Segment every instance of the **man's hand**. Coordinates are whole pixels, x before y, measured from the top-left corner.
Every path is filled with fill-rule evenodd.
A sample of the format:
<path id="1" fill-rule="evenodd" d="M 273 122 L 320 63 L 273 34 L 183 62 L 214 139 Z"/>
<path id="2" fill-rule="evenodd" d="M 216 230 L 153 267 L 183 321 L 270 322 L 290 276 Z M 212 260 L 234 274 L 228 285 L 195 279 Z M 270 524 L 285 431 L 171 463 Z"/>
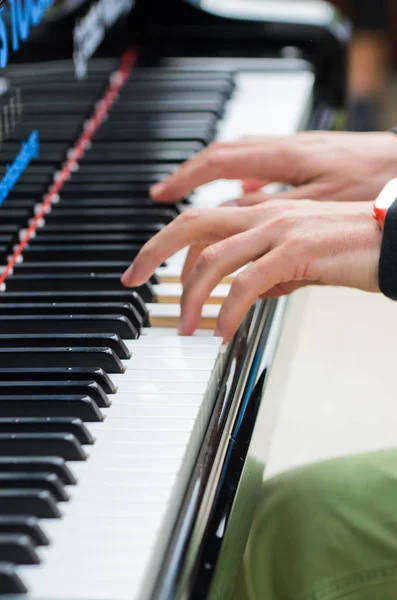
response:
<path id="1" fill-rule="evenodd" d="M 188 210 L 153 238 L 144 246 L 133 264 L 124 275 L 122 281 L 127 286 L 138 286 L 148 280 L 160 264 L 184 247 L 198 248 L 203 251 L 185 268 L 180 333 L 190 336 L 199 325 L 202 307 L 212 291 L 224 277 L 249 264 L 234 280 L 230 293 L 220 312 L 217 333 L 227 341 L 233 336 L 246 313 L 259 297 L 275 297 L 287 294 L 300 287 L 311 284 L 353 287 L 369 291 L 378 291 L 378 265 L 382 233 L 372 215 L 372 204 L 368 202 L 347 203 L 283 200 L 272 200 L 249 207 L 225 207 L 209 210 Z"/>
<path id="2" fill-rule="evenodd" d="M 235 201 L 235 205 L 246 206 L 271 198 L 328 200 L 333 201 L 359 201 L 374 200 L 386 183 L 397 176 L 397 136 L 392 133 L 373 133 L 365 134 L 345 133 L 305 132 L 290 137 L 278 138 L 253 138 L 229 144 L 214 144 L 186 163 L 165 181 L 152 189 L 153 200 L 160 202 L 172 202 L 180 200 L 201 185 L 219 179 L 244 180 L 243 188 L 246 195 Z M 291 190 L 273 194 L 253 193 L 271 181 L 293 186 Z"/>

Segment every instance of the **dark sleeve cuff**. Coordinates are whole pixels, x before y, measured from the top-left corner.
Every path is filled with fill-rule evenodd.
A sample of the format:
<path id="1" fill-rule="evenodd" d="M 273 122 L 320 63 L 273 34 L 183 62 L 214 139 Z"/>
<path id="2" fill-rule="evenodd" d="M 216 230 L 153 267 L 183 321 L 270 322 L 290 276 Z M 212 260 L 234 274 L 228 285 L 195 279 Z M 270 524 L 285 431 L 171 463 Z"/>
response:
<path id="1" fill-rule="evenodd" d="M 387 212 L 384 227 L 379 266 L 379 286 L 382 293 L 393 300 L 397 300 L 397 198 Z"/>

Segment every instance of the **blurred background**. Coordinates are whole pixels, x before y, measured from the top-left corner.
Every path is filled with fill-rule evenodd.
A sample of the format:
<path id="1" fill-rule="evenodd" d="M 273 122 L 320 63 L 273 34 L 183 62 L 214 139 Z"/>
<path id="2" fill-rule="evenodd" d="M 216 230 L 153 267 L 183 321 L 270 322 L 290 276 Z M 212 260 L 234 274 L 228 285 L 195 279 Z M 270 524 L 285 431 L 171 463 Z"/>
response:
<path id="1" fill-rule="evenodd" d="M 349 129 L 360 131 L 368 131 L 388 128 L 397 125 L 397 73 L 396 69 L 397 61 L 397 0 L 329 0 L 351 18 L 355 28 L 355 32 L 350 55 L 349 96 Z"/>

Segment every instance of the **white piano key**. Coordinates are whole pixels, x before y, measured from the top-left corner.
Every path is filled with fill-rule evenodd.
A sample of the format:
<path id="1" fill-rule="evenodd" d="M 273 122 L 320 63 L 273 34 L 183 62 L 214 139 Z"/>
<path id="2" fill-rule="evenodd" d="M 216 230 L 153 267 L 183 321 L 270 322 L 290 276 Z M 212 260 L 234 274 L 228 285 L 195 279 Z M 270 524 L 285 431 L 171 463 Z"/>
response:
<path id="1" fill-rule="evenodd" d="M 104 425 L 96 423 L 91 424 L 89 428 L 95 435 L 102 432 L 110 434 L 111 432 L 118 436 L 119 441 L 134 439 L 140 442 L 141 431 L 145 435 L 151 432 L 173 432 L 184 431 L 194 425 L 194 420 L 181 418 L 167 417 L 156 417 L 135 417 L 127 419 L 113 419 L 111 416 L 107 418 Z M 110 431 L 105 430 L 107 425 Z"/>
<path id="2" fill-rule="evenodd" d="M 142 328 L 140 340 L 146 339 L 152 341 L 153 338 L 157 339 L 160 338 L 159 343 L 164 336 L 172 337 L 176 339 L 186 340 L 189 345 L 190 340 L 199 340 L 204 338 L 203 343 L 207 345 L 211 344 L 210 340 L 214 339 L 217 342 L 220 338 L 214 336 L 214 332 L 210 330 L 206 329 L 199 329 L 195 332 L 193 336 L 185 336 L 187 337 L 180 336 L 176 328 L 174 327 L 152 327 L 148 328 Z"/>
<path id="3" fill-rule="evenodd" d="M 152 318 L 163 319 L 179 319 L 181 315 L 181 309 L 179 304 L 160 304 L 148 303 L 147 306 L 149 312 L 149 316 Z M 215 319 L 218 317 L 220 310 L 220 305 L 204 305 L 202 312 L 202 319 Z"/>
<path id="4" fill-rule="evenodd" d="M 135 394 L 139 395 L 144 394 L 159 396 L 159 401 L 161 400 L 160 395 L 162 394 L 167 395 L 175 392 L 175 380 L 166 380 L 156 381 L 152 378 L 140 381 L 127 379 L 125 374 L 111 375 L 112 380 L 119 388 L 118 397 L 122 399 L 129 398 Z M 178 387 L 177 392 L 179 395 L 204 394 L 207 388 L 207 379 L 200 381 L 177 381 Z M 114 395 L 109 397 L 113 399 Z"/>
<path id="5" fill-rule="evenodd" d="M 169 302 L 178 302 L 182 296 L 183 292 L 183 288 L 182 284 L 178 283 L 161 283 L 163 284 L 154 285 L 154 291 L 158 298 L 170 298 Z M 209 297 L 210 298 L 214 298 L 225 299 L 228 295 L 230 291 L 230 285 L 226 284 L 220 284 L 214 288 Z"/>
<path id="6" fill-rule="evenodd" d="M 222 345 L 222 339 L 214 336 L 209 330 L 199 330 L 192 336 L 180 336 L 175 328 L 154 328 L 142 328 L 140 339 L 128 341 L 128 344 L 134 345 L 135 344 L 140 347 L 149 346 L 158 348 L 162 346 L 171 348 L 174 347 L 211 347 L 220 348 Z"/>
<path id="7" fill-rule="evenodd" d="M 179 469 L 181 463 L 183 452 L 177 452 L 173 447 L 172 452 L 165 452 L 160 455 L 156 453 L 152 456 L 146 453 L 130 455 L 130 453 L 115 452 L 108 456 L 101 454 L 98 458 L 96 453 L 92 454 L 87 462 L 74 463 L 71 467 L 73 471 L 79 479 L 80 482 L 83 481 L 83 475 L 93 473 L 98 474 L 97 480 L 102 481 L 101 472 L 105 473 L 112 470 L 117 467 L 127 473 L 131 472 L 138 473 L 145 471 L 149 472 L 153 471 L 164 472 L 168 473 Z"/>
<path id="8" fill-rule="evenodd" d="M 156 399 L 138 404 L 134 401 L 133 405 L 121 405 L 113 406 L 109 409 L 103 410 L 106 417 L 115 420 L 125 420 L 140 417 L 144 417 L 151 418 L 155 411 L 156 418 L 165 417 L 175 419 L 191 419 L 196 417 L 197 410 L 201 403 L 202 397 L 198 396 L 194 396 L 194 401 L 186 400 L 186 396 L 182 396 L 181 400 L 177 403 L 173 398 L 166 401 L 164 398 L 162 405 Z"/>
<path id="9" fill-rule="evenodd" d="M 130 359 L 122 361 L 128 371 L 143 370 L 156 370 L 154 371 L 171 370 L 176 372 L 185 370 L 196 371 L 211 371 L 214 367 L 214 359 L 187 357 L 174 358 L 170 357 L 155 357 L 148 356 L 144 357 L 140 357 L 139 352 L 133 353 Z"/>
<path id="10" fill-rule="evenodd" d="M 212 359 L 216 358 L 219 352 L 219 348 L 216 346 L 201 346 L 203 347 L 183 346 L 181 345 L 169 347 L 161 345 L 162 346 L 150 345 L 137 345 L 127 340 L 126 343 L 127 348 L 131 351 L 133 357 L 156 359 L 159 358 L 165 358 L 169 359 L 173 358 L 180 359 L 185 358 L 197 360 L 198 359 Z"/>
<path id="11" fill-rule="evenodd" d="M 138 370 L 128 367 L 126 371 L 122 376 L 126 382 L 191 382 L 204 383 L 208 382 L 211 371 L 200 370 L 194 371 L 168 371 L 164 370 L 160 371 L 144 369 Z"/>
<path id="12" fill-rule="evenodd" d="M 145 407 L 151 410 L 151 414 L 153 414 L 153 409 L 149 407 L 158 407 L 159 411 L 155 413 L 161 416 L 162 412 L 175 407 L 181 411 L 182 417 L 184 408 L 188 410 L 192 407 L 200 406 L 205 389 L 202 394 L 183 393 L 177 392 L 167 393 L 159 393 L 155 394 L 151 393 L 129 392 L 119 392 L 116 405 L 112 403 L 112 416 L 117 418 L 119 417 L 123 418 L 135 410 L 139 410 Z M 113 402 L 115 395 L 108 396 Z M 108 409 L 102 409 L 106 415 Z"/>

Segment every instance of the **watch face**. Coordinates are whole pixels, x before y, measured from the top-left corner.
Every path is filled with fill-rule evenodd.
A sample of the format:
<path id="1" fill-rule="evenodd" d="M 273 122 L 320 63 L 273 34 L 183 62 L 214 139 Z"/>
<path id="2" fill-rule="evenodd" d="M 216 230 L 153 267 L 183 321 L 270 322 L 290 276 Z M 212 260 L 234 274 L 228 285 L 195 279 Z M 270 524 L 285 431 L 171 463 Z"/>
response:
<path id="1" fill-rule="evenodd" d="M 397 179 L 393 179 L 386 185 L 376 200 L 375 205 L 377 209 L 387 210 L 396 201 L 397 197 Z"/>

